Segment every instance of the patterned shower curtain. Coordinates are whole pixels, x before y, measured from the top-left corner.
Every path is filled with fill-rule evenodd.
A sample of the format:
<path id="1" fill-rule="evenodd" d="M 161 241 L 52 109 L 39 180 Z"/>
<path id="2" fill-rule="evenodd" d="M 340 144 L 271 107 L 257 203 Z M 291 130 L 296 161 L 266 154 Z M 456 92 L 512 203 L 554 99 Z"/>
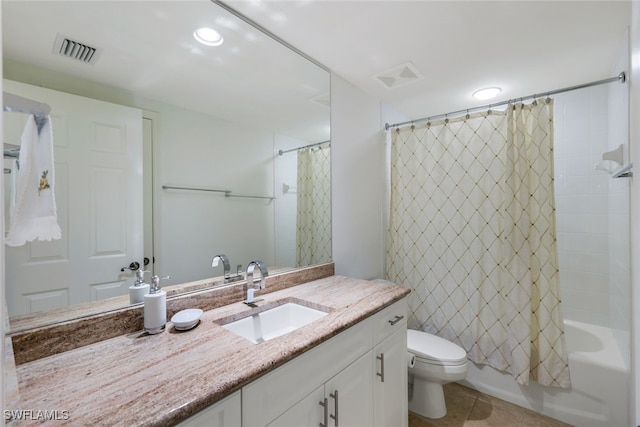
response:
<path id="1" fill-rule="evenodd" d="M 411 288 L 409 327 L 442 336 L 465 348 L 471 361 L 508 372 L 521 384 L 528 384 L 530 377 L 543 385 L 570 387 L 570 383 L 559 292 L 553 183 L 553 101 L 548 99 L 530 104 L 510 104 L 505 112 L 485 112 L 393 131 L 391 175 L 391 205 L 388 240 L 387 275 L 390 280 Z"/>
<path id="2" fill-rule="evenodd" d="M 330 261 L 332 244 L 331 235 L 331 197 L 330 162 L 330 145 L 326 145 L 316 148 L 309 148 L 298 151 L 297 206 L 297 215 L 296 252 L 298 266 L 306 266 Z"/>

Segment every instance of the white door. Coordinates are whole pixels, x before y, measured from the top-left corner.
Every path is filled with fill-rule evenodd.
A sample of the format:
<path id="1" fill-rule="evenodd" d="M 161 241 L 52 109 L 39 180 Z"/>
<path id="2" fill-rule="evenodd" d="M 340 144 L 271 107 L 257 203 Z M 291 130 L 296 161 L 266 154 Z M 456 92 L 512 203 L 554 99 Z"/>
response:
<path id="1" fill-rule="evenodd" d="M 36 241 L 17 248 L 6 247 L 6 296 L 10 316 L 59 308 L 78 303 L 98 300 L 126 293 L 133 276 L 129 269 L 121 273 L 121 268 L 143 260 L 142 157 L 142 115 L 140 110 L 20 83 L 4 80 L 4 91 L 50 104 L 54 139 L 55 177 L 55 193 L 59 225 L 62 231 L 62 240 L 47 242 Z M 5 113 L 4 143 L 19 144 L 19 139 L 27 116 L 21 113 Z M 5 175 L 5 198 L 11 195 L 10 179 Z"/>

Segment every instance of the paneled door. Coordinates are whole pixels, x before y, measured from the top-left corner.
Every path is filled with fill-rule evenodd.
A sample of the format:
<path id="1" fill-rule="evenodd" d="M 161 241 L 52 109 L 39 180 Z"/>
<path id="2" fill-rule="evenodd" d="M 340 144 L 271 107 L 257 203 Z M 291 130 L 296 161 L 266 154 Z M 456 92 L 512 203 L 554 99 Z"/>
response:
<path id="1" fill-rule="evenodd" d="M 50 104 L 54 139 L 55 177 L 55 191 L 58 219 L 63 239 L 49 242 L 36 241 L 17 248 L 5 246 L 6 294 L 8 309 L 11 316 L 65 307 L 69 305 L 125 294 L 133 279 L 132 271 L 120 269 L 134 262 L 143 263 L 142 128 L 142 114 L 140 110 L 25 84 L 4 80 L 4 91 Z M 4 112 L 4 143 L 18 144 L 27 115 Z M 11 178 L 5 174 L 5 206 L 12 193 Z M 10 220 L 5 217 L 5 230 Z"/>

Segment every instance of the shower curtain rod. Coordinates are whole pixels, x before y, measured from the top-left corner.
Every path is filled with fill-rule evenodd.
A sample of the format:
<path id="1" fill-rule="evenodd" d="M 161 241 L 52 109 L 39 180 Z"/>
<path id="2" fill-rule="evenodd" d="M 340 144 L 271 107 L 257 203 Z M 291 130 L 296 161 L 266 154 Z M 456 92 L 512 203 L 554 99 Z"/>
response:
<path id="1" fill-rule="evenodd" d="M 560 89 L 533 94 L 528 96 L 511 99 L 504 101 L 456 111 L 448 113 L 402 122 L 391 124 L 385 123 L 385 130 L 389 130 L 391 128 L 397 128 L 412 125 L 418 122 L 435 120 L 466 113 L 485 110 L 504 105 L 517 101 L 522 101 L 530 99 L 534 99 L 541 96 L 548 96 L 584 88 L 615 82 L 625 83 L 626 79 L 626 75 L 625 72 L 621 72 L 615 77 L 605 79 Z"/>
<path id="2" fill-rule="evenodd" d="M 331 142 L 331 140 L 327 140 L 327 141 L 320 142 L 296 148 L 285 150 L 280 150 L 278 151 L 278 155 L 282 155 L 286 153 L 296 151 L 317 146 Z"/>

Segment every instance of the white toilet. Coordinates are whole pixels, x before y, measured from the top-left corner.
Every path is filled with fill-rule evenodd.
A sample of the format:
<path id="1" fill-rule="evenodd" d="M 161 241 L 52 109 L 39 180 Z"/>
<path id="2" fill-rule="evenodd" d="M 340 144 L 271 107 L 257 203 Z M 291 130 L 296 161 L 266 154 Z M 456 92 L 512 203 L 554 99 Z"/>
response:
<path id="1" fill-rule="evenodd" d="M 468 370 L 467 354 L 465 350 L 454 343 L 442 338 L 425 332 L 409 329 L 407 335 L 408 351 L 415 356 L 415 363 L 413 367 L 409 367 L 409 380 L 413 379 L 413 392 L 410 396 L 409 410 L 427 418 L 440 418 L 445 416 L 447 412 L 443 390 L 443 384 L 464 379 Z"/>

